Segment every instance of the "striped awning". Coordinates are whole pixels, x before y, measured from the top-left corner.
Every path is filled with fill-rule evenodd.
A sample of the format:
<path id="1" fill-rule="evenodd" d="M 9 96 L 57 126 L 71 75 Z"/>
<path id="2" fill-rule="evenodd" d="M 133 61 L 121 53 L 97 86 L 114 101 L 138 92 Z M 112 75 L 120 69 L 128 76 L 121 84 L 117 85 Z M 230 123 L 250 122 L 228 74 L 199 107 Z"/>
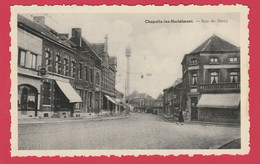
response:
<path id="1" fill-rule="evenodd" d="M 115 100 L 111 97 L 107 95 L 105 95 L 106 98 L 113 103 L 116 104 Z"/>
<path id="2" fill-rule="evenodd" d="M 72 84 L 64 82 L 58 81 L 56 79 L 56 82 L 58 86 L 64 94 L 68 99 L 70 103 L 82 102 L 82 99 L 81 98 L 75 90 L 71 85 Z"/>

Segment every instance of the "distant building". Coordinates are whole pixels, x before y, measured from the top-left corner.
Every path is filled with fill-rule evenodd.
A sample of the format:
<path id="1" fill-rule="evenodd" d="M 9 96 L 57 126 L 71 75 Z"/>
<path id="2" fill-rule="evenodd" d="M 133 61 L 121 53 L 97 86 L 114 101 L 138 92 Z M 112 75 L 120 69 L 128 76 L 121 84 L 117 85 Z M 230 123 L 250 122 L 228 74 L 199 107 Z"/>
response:
<path id="1" fill-rule="evenodd" d="M 101 68 L 101 108 L 102 110 L 106 110 L 111 112 L 115 110 L 116 104 L 115 98 L 116 96 L 115 82 L 116 78 L 117 66 L 117 58 L 115 57 L 109 56 L 108 49 L 108 38 L 106 35 L 105 40 L 105 42 L 103 43 L 90 43 L 90 46 L 98 56 L 102 59 Z"/>
<path id="2" fill-rule="evenodd" d="M 163 106 L 163 94 L 159 94 L 159 96 L 155 99 L 154 103 L 153 107 L 154 105 L 154 109 L 158 110 L 158 112 L 162 112 Z"/>
<path id="3" fill-rule="evenodd" d="M 151 112 L 153 108 L 154 100 L 151 96 L 145 93 L 139 93 L 136 91 L 135 91 L 128 96 L 129 102 L 129 104 L 135 108 L 135 111 L 147 112 Z"/>
<path id="4" fill-rule="evenodd" d="M 181 108 L 182 100 L 182 90 L 183 92 L 182 83 L 182 79 L 180 78 L 175 81 L 173 85 L 163 90 L 164 94 L 163 98 L 164 102 L 163 113 L 168 115 L 172 115 L 178 113 L 178 112 Z"/>
<path id="5" fill-rule="evenodd" d="M 222 39 L 215 35 L 213 35 L 202 44 L 190 53 L 185 55 L 182 62 L 183 84 L 185 95 L 185 106 L 183 107 L 190 116 L 191 120 L 211 121 L 230 122 L 240 122 L 240 49 L 232 44 Z"/>

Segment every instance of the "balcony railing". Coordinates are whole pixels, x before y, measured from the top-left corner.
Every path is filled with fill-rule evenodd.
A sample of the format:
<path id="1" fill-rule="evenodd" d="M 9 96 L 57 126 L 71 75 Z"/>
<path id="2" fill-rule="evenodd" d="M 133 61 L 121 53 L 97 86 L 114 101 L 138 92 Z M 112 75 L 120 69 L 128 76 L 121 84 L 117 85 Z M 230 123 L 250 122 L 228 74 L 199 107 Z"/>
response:
<path id="1" fill-rule="evenodd" d="M 199 88 L 200 88 L 201 91 L 221 91 L 225 90 L 230 91 L 230 90 L 239 91 L 240 89 L 240 83 L 219 83 L 215 84 L 200 84 Z"/>

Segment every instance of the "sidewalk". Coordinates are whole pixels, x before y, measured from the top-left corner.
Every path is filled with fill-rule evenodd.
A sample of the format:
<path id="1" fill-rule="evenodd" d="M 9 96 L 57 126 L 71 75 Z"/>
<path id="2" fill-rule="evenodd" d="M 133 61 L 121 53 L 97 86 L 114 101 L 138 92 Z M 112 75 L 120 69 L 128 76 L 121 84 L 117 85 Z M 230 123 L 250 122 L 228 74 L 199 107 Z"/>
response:
<path id="1" fill-rule="evenodd" d="M 59 118 L 30 118 L 18 119 L 18 123 L 19 125 L 30 124 L 40 124 L 57 123 L 67 122 L 82 121 L 101 121 L 110 120 L 125 119 L 130 117 L 129 115 L 125 116 L 124 114 L 119 114 L 121 115 L 107 116 L 97 116 L 82 118 L 84 117 L 77 117 Z"/>
<path id="2" fill-rule="evenodd" d="M 240 123 L 228 123 L 218 122 L 214 122 L 198 121 L 185 121 L 184 124 L 195 125 L 213 126 L 215 125 L 218 126 L 222 126 L 237 127 L 239 128 L 240 127 Z M 175 117 L 163 115 L 162 114 L 158 114 L 159 117 L 165 121 L 173 123 L 175 123 L 178 121 L 173 118 Z"/>

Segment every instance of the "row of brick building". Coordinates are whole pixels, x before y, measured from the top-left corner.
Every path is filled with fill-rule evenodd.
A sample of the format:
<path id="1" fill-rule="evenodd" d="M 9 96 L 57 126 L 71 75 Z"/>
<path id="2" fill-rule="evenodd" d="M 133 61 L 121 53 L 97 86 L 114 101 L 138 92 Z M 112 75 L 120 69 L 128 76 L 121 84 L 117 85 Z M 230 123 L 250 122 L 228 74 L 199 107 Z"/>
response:
<path id="1" fill-rule="evenodd" d="M 185 120 L 190 120 L 226 122 L 240 122 L 240 48 L 239 48 L 215 35 L 213 35 L 193 51 L 191 53 L 184 55 L 182 62 L 182 79 L 178 81 L 172 86 L 164 90 L 164 106 L 163 110 L 165 114 L 173 114 L 180 110 L 184 111 Z"/>
<path id="2" fill-rule="evenodd" d="M 104 43 L 90 43 L 83 37 L 81 28 L 73 28 L 70 39 L 68 34 L 63 34 L 59 33 L 45 24 L 45 16 L 36 16 L 31 20 L 19 14 L 17 20 L 17 49 L 18 59 L 17 63 L 18 81 L 18 110 L 19 118 L 24 117 L 63 117 L 87 115 L 104 111 L 111 112 L 115 109 L 115 85 L 117 62 L 116 57 L 110 57 L 108 51 L 108 38 L 106 35 Z"/>

